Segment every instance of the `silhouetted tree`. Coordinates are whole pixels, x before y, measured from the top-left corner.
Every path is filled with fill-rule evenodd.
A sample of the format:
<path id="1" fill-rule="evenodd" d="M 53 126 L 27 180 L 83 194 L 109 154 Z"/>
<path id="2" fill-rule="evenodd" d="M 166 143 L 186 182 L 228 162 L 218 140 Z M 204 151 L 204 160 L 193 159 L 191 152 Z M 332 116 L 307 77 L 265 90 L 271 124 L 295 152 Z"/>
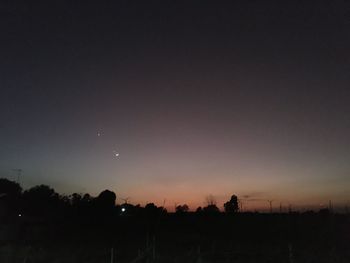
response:
<path id="1" fill-rule="evenodd" d="M 150 203 L 146 204 L 146 205 L 144 209 L 146 214 L 146 215 L 152 218 L 161 214 L 165 212 L 164 208 L 162 207 L 158 207 L 153 203 Z"/>
<path id="2" fill-rule="evenodd" d="M 115 207 L 116 195 L 115 193 L 109 190 L 103 190 L 94 201 L 97 209 L 98 209 L 97 213 L 100 213 L 100 216 L 103 216 L 109 214 L 110 216 L 112 212 Z"/>
<path id="3" fill-rule="evenodd" d="M 148 203 L 147 205 L 146 203 L 145 209 L 146 211 L 153 212 L 157 211 L 158 208 L 157 207 L 154 203 Z"/>
<path id="4" fill-rule="evenodd" d="M 13 181 L 11 181 L 5 178 L 0 178 L 0 197 L 9 196 L 17 196 L 21 195 L 22 190 L 21 186 L 17 183 Z"/>
<path id="5" fill-rule="evenodd" d="M 188 212 L 189 208 L 187 204 L 183 204 L 185 205 L 178 205 L 176 208 L 176 213 L 183 213 Z"/>
<path id="6" fill-rule="evenodd" d="M 203 210 L 201 206 L 200 206 L 196 209 L 196 213 L 200 213 L 204 211 Z"/>
<path id="7" fill-rule="evenodd" d="M 214 204 L 210 205 L 209 205 L 203 208 L 203 212 L 210 213 L 216 213 L 220 212 L 219 208 Z"/>
<path id="8" fill-rule="evenodd" d="M 80 206 L 82 200 L 82 196 L 81 195 L 77 193 L 73 193 L 70 197 L 70 202 L 73 207 L 77 207 Z"/>
<path id="9" fill-rule="evenodd" d="M 206 195 L 206 200 L 207 206 L 215 205 L 216 207 L 216 198 L 212 195 L 208 195 L 207 197 Z"/>
<path id="10" fill-rule="evenodd" d="M 230 213 L 234 213 L 238 211 L 239 210 L 238 199 L 236 195 L 232 195 L 230 200 L 224 204 L 224 206 L 225 212 Z"/>
<path id="11" fill-rule="evenodd" d="M 17 183 L 4 178 L 0 178 L 0 216 L 9 216 L 14 214 L 19 213 L 20 199 L 22 190 L 21 186 Z"/>
<path id="12" fill-rule="evenodd" d="M 74 194 L 71 196 L 71 199 L 73 198 L 75 200 L 71 200 L 72 208 L 73 208 L 73 213 L 74 211 L 77 215 L 88 216 L 94 212 L 92 208 L 93 208 L 94 204 L 94 198 L 89 195 L 88 192 L 81 197 L 81 195 L 80 194 L 73 196 Z"/>
<path id="13" fill-rule="evenodd" d="M 55 191 L 55 190 L 46 185 L 37 185 L 39 186 L 35 186 L 24 192 L 23 196 L 29 200 L 33 200 L 37 201 L 44 200 L 56 199 L 58 196 L 58 195 Z"/>
<path id="14" fill-rule="evenodd" d="M 73 194 L 69 196 L 69 198 L 68 202 L 70 206 L 71 209 L 70 210 L 73 214 L 74 215 L 79 217 L 82 216 L 87 216 L 91 209 L 90 210 L 91 206 L 90 200 L 91 201 L 90 195 L 86 194 L 83 197 L 82 195 L 77 193 L 73 193 Z"/>
<path id="15" fill-rule="evenodd" d="M 160 213 L 165 214 L 167 214 L 167 209 L 165 207 L 161 206 L 162 207 L 158 207 L 158 208 L 160 212 Z"/>
<path id="16" fill-rule="evenodd" d="M 46 185 L 38 185 L 40 186 L 35 186 L 23 192 L 23 196 L 24 208 L 27 213 L 33 215 L 47 215 L 53 212 L 60 212 L 56 209 L 60 208 L 60 201 L 61 203 L 60 197 L 53 189 Z"/>
<path id="17" fill-rule="evenodd" d="M 81 200 L 81 202 L 85 203 L 89 203 L 94 199 L 89 195 L 91 194 L 85 193 L 87 194 L 84 194 Z"/>
<path id="18" fill-rule="evenodd" d="M 210 213 L 220 212 L 219 208 L 216 205 L 216 200 L 214 196 L 213 195 L 210 195 L 206 196 L 205 200 L 207 204 L 207 206 L 202 209 L 203 212 Z"/>

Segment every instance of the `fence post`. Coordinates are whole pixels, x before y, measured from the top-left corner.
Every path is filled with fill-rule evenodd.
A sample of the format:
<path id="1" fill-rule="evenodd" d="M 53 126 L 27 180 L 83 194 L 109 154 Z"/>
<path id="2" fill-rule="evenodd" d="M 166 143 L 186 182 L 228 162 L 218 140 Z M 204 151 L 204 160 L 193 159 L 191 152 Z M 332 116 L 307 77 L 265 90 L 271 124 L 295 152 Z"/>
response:
<path id="1" fill-rule="evenodd" d="M 155 244 L 155 236 L 153 236 L 153 244 L 152 253 L 153 261 L 154 261 L 156 257 Z"/>
<path id="2" fill-rule="evenodd" d="M 111 258 L 110 263 L 114 263 L 114 249 L 112 246 L 111 251 L 111 255 L 110 260 Z"/>
<path id="3" fill-rule="evenodd" d="M 289 254 L 289 263 L 294 263 L 293 256 L 293 250 L 292 245 L 290 242 L 288 246 Z"/>
<path id="4" fill-rule="evenodd" d="M 197 248 L 197 258 L 196 263 L 202 263 L 201 252 L 200 244 Z"/>

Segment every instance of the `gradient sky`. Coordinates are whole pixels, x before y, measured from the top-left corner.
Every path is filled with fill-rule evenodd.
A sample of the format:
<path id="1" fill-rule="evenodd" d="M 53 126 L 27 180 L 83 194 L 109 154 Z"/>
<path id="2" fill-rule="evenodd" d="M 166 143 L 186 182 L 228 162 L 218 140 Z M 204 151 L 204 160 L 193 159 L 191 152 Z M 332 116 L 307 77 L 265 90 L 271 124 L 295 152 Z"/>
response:
<path id="1" fill-rule="evenodd" d="M 297 1 L 263 1 L 242 1 L 236 4 L 226 5 L 211 1 L 152 1 L 145 3 L 122 1 L 115 3 L 100 1 L 53 1 L 41 4 L 32 4 L 28 2 L 4 1 L 0 6 L 0 176 L 15 179 L 13 168 L 23 168 L 21 182 L 25 188 L 38 184 L 49 184 L 61 193 L 88 192 L 95 195 L 107 188 L 116 192 L 118 198 L 131 197 L 130 202 L 145 204 L 152 201 L 161 206 L 165 198 L 167 207 L 173 207 L 173 203 L 188 203 L 192 209 L 204 204 L 205 196 L 211 194 L 215 196 L 219 206 L 233 193 L 260 201 L 246 203 L 246 207 L 267 207 L 267 198 L 279 203 L 312 206 L 327 203 L 329 199 L 340 206 L 350 201 L 350 73 L 350 4 L 345 1 L 317 1 L 307 4 Z"/>

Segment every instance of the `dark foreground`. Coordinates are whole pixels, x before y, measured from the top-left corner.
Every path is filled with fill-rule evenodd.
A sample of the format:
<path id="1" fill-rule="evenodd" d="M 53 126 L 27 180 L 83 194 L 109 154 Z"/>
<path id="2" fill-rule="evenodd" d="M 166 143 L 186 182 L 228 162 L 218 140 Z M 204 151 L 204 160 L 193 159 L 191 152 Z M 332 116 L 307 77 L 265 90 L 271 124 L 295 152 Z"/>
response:
<path id="1" fill-rule="evenodd" d="M 95 219 L 79 217 L 52 219 L 18 217 L 1 223 L 1 234 L 0 262 L 18 263 L 45 262 L 82 262 L 86 263 L 109 262 L 214 262 L 287 262 L 291 263 L 304 262 L 350 262 L 350 217 L 345 215 L 319 214 L 221 214 L 199 214 L 186 213 L 182 214 L 163 214 L 155 216 L 117 216 Z"/>

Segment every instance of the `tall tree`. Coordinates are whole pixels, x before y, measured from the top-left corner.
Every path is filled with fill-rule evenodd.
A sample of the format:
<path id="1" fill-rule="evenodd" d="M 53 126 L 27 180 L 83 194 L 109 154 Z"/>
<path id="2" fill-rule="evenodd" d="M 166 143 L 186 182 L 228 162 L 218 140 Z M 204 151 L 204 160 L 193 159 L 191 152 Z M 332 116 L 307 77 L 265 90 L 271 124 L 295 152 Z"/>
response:
<path id="1" fill-rule="evenodd" d="M 9 196 L 18 196 L 21 194 L 22 190 L 21 186 L 17 183 L 13 181 L 11 181 L 5 178 L 0 178 L 0 197 Z"/>
<path id="2" fill-rule="evenodd" d="M 230 213 L 234 213 L 238 212 L 239 208 L 238 201 L 238 199 L 236 195 L 232 195 L 230 200 L 224 204 L 224 206 L 225 212 Z"/>
<path id="3" fill-rule="evenodd" d="M 19 213 L 20 201 L 22 190 L 21 186 L 17 183 L 4 178 L 0 178 L 0 207 L 1 205 L 0 217 L 5 216 L 13 215 L 14 214 Z"/>
<path id="4" fill-rule="evenodd" d="M 31 188 L 23 192 L 23 199 L 25 211 L 27 214 L 38 215 L 46 215 L 59 212 L 57 209 L 60 208 L 60 204 L 61 200 L 59 195 L 55 191 L 54 189 L 46 185 L 39 185 Z"/>
<path id="5" fill-rule="evenodd" d="M 116 198 L 116 194 L 112 191 L 108 190 L 105 190 L 101 192 L 96 199 L 97 205 L 101 208 L 107 209 L 111 209 L 115 207 Z"/>

